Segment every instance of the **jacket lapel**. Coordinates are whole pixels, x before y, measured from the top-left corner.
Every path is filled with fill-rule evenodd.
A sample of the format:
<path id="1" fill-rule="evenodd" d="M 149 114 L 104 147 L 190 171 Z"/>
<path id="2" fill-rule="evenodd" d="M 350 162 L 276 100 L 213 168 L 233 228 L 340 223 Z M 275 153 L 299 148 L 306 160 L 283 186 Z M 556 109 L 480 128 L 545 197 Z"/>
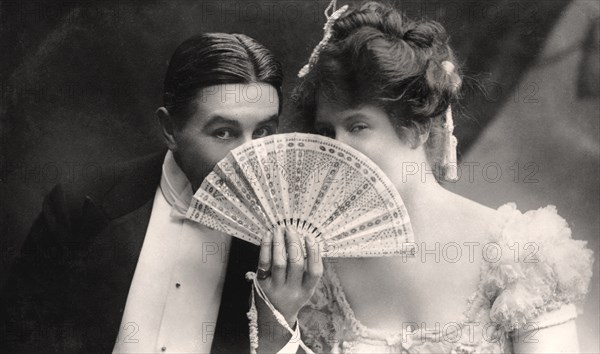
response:
<path id="1" fill-rule="evenodd" d="M 211 350 L 214 353 L 234 353 L 247 352 L 249 349 L 249 332 L 248 321 L 246 314 L 249 309 L 249 301 L 251 288 L 251 284 L 245 280 L 245 276 L 246 272 L 256 270 L 259 252 L 259 247 L 256 246 L 237 238 L 233 238 L 231 243 L 225 282 Z"/>
<path id="2" fill-rule="evenodd" d="M 81 311 L 83 324 L 85 328 L 83 341 L 88 344 L 84 347 L 103 353 L 111 352 L 118 334 L 123 312 L 150 218 L 155 193 L 160 181 L 161 168 L 165 153 L 161 152 L 126 165 L 115 174 L 115 183 L 104 196 L 87 195 L 84 209 L 85 227 L 95 235 L 90 241 L 82 262 L 86 265 L 78 276 L 80 285 L 78 298 L 85 304 Z"/>
<path id="3" fill-rule="evenodd" d="M 78 275 L 76 283 L 80 284 L 77 297 L 82 302 L 80 319 L 83 328 L 82 340 L 90 352 L 111 352 L 118 334 L 131 283 L 143 244 L 151 214 L 154 196 L 160 181 L 164 151 L 127 166 L 115 175 L 116 182 L 103 197 L 90 195 L 86 197 L 86 205 L 84 209 L 85 227 L 91 231 L 95 229 L 83 261 L 86 265 Z M 231 244 L 221 302 L 217 320 L 211 352 L 219 353 L 245 352 L 249 349 L 248 322 L 246 314 L 249 308 L 250 284 L 245 279 L 245 273 L 256 269 L 259 251 L 259 247 L 233 237 Z"/>
<path id="4" fill-rule="evenodd" d="M 99 348 L 98 352 L 111 352 L 118 334 L 121 321 L 128 294 L 145 236 L 151 212 L 153 201 L 149 200 L 143 206 L 112 222 L 102 231 L 97 240 L 90 247 L 88 252 L 89 266 L 86 273 L 88 287 L 85 291 L 86 302 L 88 307 L 86 312 L 87 324 L 94 329 L 86 331 L 89 348 Z"/>

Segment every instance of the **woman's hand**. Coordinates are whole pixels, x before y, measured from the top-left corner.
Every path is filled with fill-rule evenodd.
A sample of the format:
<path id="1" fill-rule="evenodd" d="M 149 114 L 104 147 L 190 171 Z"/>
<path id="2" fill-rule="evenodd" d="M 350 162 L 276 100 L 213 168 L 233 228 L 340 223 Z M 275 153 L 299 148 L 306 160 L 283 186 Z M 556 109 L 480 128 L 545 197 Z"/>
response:
<path id="1" fill-rule="evenodd" d="M 313 294 L 317 284 L 323 272 L 323 267 L 319 245 L 315 240 L 314 236 L 310 235 L 305 238 L 306 250 L 305 250 L 297 233 L 289 227 L 283 228 L 277 225 L 274 234 L 262 240 L 259 259 L 259 274 L 265 270 L 267 275 L 270 270 L 270 275 L 264 279 L 259 279 L 259 283 L 273 306 L 283 315 L 290 327 L 294 326 L 298 313 L 302 306 L 306 304 Z M 264 307 L 259 305 L 259 320 L 263 314 Z"/>

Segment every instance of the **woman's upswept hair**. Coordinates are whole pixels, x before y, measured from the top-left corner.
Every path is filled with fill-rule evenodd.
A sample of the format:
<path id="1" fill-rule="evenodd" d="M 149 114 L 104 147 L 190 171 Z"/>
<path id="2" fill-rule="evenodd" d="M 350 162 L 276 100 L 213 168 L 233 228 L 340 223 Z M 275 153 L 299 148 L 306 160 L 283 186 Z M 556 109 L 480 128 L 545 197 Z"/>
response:
<path id="1" fill-rule="evenodd" d="M 435 153 L 438 143 L 435 130 L 441 130 L 442 117 L 449 104 L 457 99 L 461 81 L 455 56 L 448 44 L 448 37 L 444 28 L 437 22 L 411 20 L 391 6 L 376 2 L 368 2 L 358 9 L 350 10 L 334 23 L 332 37 L 320 54 L 314 66 L 294 90 L 294 100 L 302 119 L 310 121 L 314 119 L 318 101 L 327 100 L 353 108 L 366 104 L 374 104 L 385 110 L 401 137 L 412 140 L 424 134 L 429 134 L 427 145 L 430 159 L 436 160 Z M 441 65 L 445 60 L 454 64 L 455 69 L 449 72 Z"/>
<path id="2" fill-rule="evenodd" d="M 170 60 L 164 82 L 163 98 L 164 106 L 172 116 L 179 117 L 184 122 L 191 113 L 191 102 L 202 88 L 216 85 L 229 84 L 265 83 L 273 86 L 277 91 L 279 97 L 280 111 L 282 102 L 281 88 L 283 77 L 281 65 L 267 48 L 248 36 L 241 34 L 213 33 L 204 33 L 189 38 L 178 46 Z"/>

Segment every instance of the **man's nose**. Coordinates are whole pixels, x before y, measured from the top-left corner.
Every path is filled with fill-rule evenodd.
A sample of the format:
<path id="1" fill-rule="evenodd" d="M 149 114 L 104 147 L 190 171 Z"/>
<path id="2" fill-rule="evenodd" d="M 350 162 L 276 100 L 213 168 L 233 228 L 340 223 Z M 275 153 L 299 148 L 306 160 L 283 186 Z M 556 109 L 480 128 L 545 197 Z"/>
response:
<path id="1" fill-rule="evenodd" d="M 241 144 L 244 144 L 252 140 L 253 140 L 252 133 L 248 133 L 250 134 L 243 134 L 241 138 Z"/>

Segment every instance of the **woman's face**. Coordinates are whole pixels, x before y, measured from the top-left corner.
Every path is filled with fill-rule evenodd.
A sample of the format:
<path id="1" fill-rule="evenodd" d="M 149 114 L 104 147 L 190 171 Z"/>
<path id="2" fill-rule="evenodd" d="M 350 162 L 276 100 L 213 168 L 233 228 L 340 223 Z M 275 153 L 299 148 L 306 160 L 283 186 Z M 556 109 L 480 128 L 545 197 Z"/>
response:
<path id="1" fill-rule="evenodd" d="M 419 166 L 420 160 L 415 150 L 410 147 L 408 143 L 401 140 L 385 111 L 373 105 L 364 105 L 355 109 L 346 109 L 337 103 L 329 102 L 319 102 L 317 106 L 315 125 L 317 133 L 340 141 L 360 151 L 376 163 L 398 188 L 398 182 L 407 170 L 408 165 Z"/>

